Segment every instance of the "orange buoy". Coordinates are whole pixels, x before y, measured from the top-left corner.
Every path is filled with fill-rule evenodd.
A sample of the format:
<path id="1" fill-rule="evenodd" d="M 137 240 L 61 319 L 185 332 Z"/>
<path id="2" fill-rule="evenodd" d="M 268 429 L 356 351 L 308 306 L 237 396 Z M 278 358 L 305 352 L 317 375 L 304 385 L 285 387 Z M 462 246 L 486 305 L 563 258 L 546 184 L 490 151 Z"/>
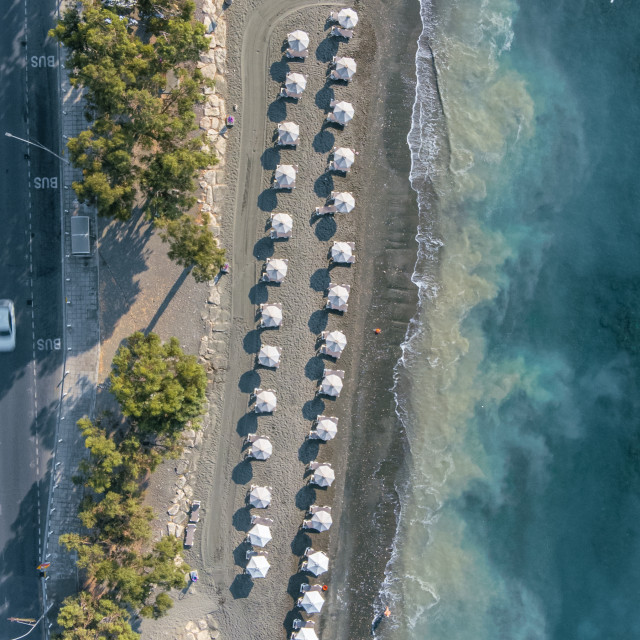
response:
<path id="1" fill-rule="evenodd" d="M 386 617 L 390 617 L 391 613 L 391 612 L 388 606 L 387 605 L 384 612 L 384 616 Z"/>
<path id="2" fill-rule="evenodd" d="M 323 585 L 322 588 L 323 591 L 327 591 L 328 589 L 328 585 Z"/>
<path id="3" fill-rule="evenodd" d="M 374 332 L 376 335 L 381 333 L 381 329 L 379 328 L 375 328 Z"/>

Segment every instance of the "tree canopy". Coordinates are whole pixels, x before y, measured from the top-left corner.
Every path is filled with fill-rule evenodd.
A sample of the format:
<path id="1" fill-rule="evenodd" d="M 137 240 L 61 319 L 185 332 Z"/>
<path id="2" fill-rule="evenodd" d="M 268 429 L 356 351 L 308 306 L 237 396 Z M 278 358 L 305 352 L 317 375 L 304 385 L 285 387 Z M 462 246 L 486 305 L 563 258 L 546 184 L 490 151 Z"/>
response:
<path id="1" fill-rule="evenodd" d="M 196 200 L 193 196 L 198 170 L 216 165 L 217 159 L 197 132 L 194 107 L 204 100 L 204 87 L 212 85 L 195 66 L 200 54 L 209 48 L 204 26 L 194 19 L 195 4 L 190 0 L 139 0 L 138 5 L 140 25 L 133 30 L 127 16 L 116 14 L 121 9 L 104 7 L 98 0 L 83 0 L 67 11 L 50 34 L 65 46 L 68 52 L 67 67 L 71 83 L 84 89 L 90 126 L 68 142 L 71 162 L 82 171 L 82 179 L 72 183 L 79 200 L 97 207 L 99 214 L 125 221 L 130 218 L 134 206 L 138 203 L 149 219 L 164 229 L 173 221 L 179 221 L 181 227 L 193 226 L 191 233 L 216 248 L 216 240 L 206 225 L 198 225 L 193 217 L 185 216 Z M 169 256 L 180 256 L 181 263 L 193 268 L 196 279 L 222 266 L 217 256 L 222 250 L 203 252 L 199 247 L 183 243 Z M 175 87 L 167 88 L 167 74 L 170 70 L 176 77 Z M 167 233 L 163 237 L 173 247 L 175 234 Z"/>

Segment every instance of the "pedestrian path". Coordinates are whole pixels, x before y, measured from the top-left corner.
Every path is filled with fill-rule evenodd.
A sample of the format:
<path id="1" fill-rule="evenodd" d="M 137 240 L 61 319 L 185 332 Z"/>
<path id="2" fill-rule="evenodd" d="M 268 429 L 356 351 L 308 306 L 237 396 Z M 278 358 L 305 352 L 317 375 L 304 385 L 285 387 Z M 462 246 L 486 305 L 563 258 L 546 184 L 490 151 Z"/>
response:
<path id="1" fill-rule="evenodd" d="M 76 423 L 84 415 L 94 415 L 100 343 L 98 288 L 97 217 L 94 209 L 79 203 L 71 186 L 72 182 L 81 178 L 82 172 L 63 162 L 61 204 L 62 208 L 63 250 L 64 343 L 65 361 L 51 478 L 44 547 L 44 561 L 51 563 L 44 585 L 45 610 L 52 603 L 54 612 L 65 596 L 77 592 L 78 582 L 75 558 L 57 543 L 62 533 L 79 532 L 81 528 L 77 516 L 78 506 L 83 494 L 83 488 L 74 484 L 72 479 L 86 450 Z M 71 86 L 64 64 L 64 52 L 61 47 L 59 69 L 62 134 L 61 148 L 66 150 L 67 139 L 73 137 L 86 128 L 87 122 L 84 116 L 84 104 L 81 91 Z M 71 218 L 77 215 L 89 216 L 90 226 L 90 254 L 86 256 L 73 256 L 71 248 Z"/>

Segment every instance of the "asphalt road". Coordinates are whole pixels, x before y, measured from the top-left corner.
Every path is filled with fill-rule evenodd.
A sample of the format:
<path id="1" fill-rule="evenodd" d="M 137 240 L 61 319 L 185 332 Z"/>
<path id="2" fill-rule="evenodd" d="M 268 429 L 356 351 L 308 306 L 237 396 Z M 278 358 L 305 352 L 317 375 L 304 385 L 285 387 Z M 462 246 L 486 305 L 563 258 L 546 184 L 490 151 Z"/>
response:
<path id="1" fill-rule="evenodd" d="M 40 580 L 36 571 L 44 532 L 48 485 L 48 464 L 53 442 L 63 352 L 62 333 L 59 161 L 45 152 L 4 136 L 5 130 L 24 139 L 34 140 L 59 153 L 58 77 L 56 47 L 47 37 L 47 31 L 54 23 L 55 3 L 51 0 L 22 0 L 1 5 L 0 16 L 0 297 L 13 299 L 16 309 L 17 345 L 13 353 L 0 353 L 0 638 L 11 638 L 23 634 L 28 628 L 7 621 L 8 616 L 37 618 L 41 615 Z"/>

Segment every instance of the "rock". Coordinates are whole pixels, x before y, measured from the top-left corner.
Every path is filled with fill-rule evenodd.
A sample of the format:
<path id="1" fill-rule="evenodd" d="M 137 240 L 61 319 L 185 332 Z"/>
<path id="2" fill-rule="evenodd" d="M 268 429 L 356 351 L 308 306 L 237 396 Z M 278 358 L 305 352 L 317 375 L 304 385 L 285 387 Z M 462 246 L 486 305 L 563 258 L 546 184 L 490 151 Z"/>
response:
<path id="1" fill-rule="evenodd" d="M 220 293 L 218 289 L 214 287 L 210 291 L 210 292 L 208 299 L 209 304 L 218 305 L 220 304 Z"/>
<path id="2" fill-rule="evenodd" d="M 203 356 L 204 355 L 206 354 L 207 343 L 208 339 L 205 335 L 201 339 L 199 350 L 199 355 Z"/>
<path id="3" fill-rule="evenodd" d="M 209 47 L 210 49 L 214 49 L 218 44 L 214 33 L 209 33 L 211 34 L 207 34 L 209 39 Z"/>
<path id="4" fill-rule="evenodd" d="M 218 132 L 221 126 L 220 120 L 216 117 L 212 116 L 211 119 L 211 129 L 217 130 Z M 218 115 L 220 114 L 215 114 Z"/>
<path id="5" fill-rule="evenodd" d="M 175 536 L 177 538 L 182 538 L 184 534 L 184 527 L 180 525 L 176 525 Z"/>
<path id="6" fill-rule="evenodd" d="M 216 12 L 216 8 L 214 4 L 211 0 L 204 0 L 202 4 L 202 11 L 213 18 L 215 16 Z"/>
<path id="7" fill-rule="evenodd" d="M 224 184 L 224 171 L 222 170 L 217 170 L 216 173 L 217 173 L 216 180 L 216 184 Z"/>
<path id="8" fill-rule="evenodd" d="M 212 65 L 205 65 L 201 70 L 202 75 L 206 78 L 212 79 L 212 80 L 216 78 L 216 66 Z"/>
<path id="9" fill-rule="evenodd" d="M 198 61 L 199 68 L 203 68 L 206 65 L 216 64 L 215 49 L 210 49 L 205 53 L 201 53 L 200 56 L 199 63 Z"/>
<path id="10" fill-rule="evenodd" d="M 179 501 L 183 499 L 185 494 L 183 488 L 184 487 L 186 483 L 186 478 L 182 488 L 177 488 L 175 493 L 175 497 L 177 501 Z"/>
<path id="11" fill-rule="evenodd" d="M 197 624 L 200 630 L 204 630 L 208 628 L 208 625 L 206 620 L 204 619 L 200 619 Z"/>
<path id="12" fill-rule="evenodd" d="M 206 116 L 205 116 L 200 119 L 200 123 L 199 125 L 201 129 L 206 130 L 210 128 L 211 128 L 211 121 L 210 117 Z"/>
<path id="13" fill-rule="evenodd" d="M 219 45 L 224 46 L 226 42 L 227 29 L 226 20 L 220 20 L 217 24 L 215 31 L 216 40 Z"/>
<path id="14" fill-rule="evenodd" d="M 186 631 L 194 633 L 198 633 L 200 629 L 199 628 L 195 622 L 191 621 L 189 621 L 186 625 L 185 627 Z"/>
<path id="15" fill-rule="evenodd" d="M 220 637 L 220 630 L 210 631 L 210 638 L 213 640 L 218 640 Z"/>
<path id="16" fill-rule="evenodd" d="M 226 74 L 226 60 L 227 54 L 226 49 L 222 48 L 218 48 L 214 50 L 214 56 L 216 68 L 219 74 Z"/>
<path id="17" fill-rule="evenodd" d="M 206 618 L 208 625 L 210 629 L 215 630 L 219 629 L 219 624 L 217 620 L 211 615 L 213 614 L 207 614 L 205 618 Z"/>
<path id="18" fill-rule="evenodd" d="M 189 485 L 185 485 L 184 490 L 185 496 L 189 498 L 192 498 L 193 494 L 193 488 Z"/>
<path id="19" fill-rule="evenodd" d="M 218 171 L 212 170 L 207 170 L 202 173 L 203 182 L 204 182 L 209 185 L 213 185 L 216 184 L 217 176 Z"/>
<path id="20" fill-rule="evenodd" d="M 187 429 L 183 431 L 183 436 L 190 439 L 194 438 L 197 432 L 193 429 Z M 208 338 L 204 336 L 203 340 L 208 340 Z"/>
<path id="21" fill-rule="evenodd" d="M 226 152 L 226 143 L 227 145 L 226 139 L 220 136 L 218 136 L 218 138 L 215 142 L 215 146 L 216 154 L 220 156 L 224 156 Z"/>
<path id="22" fill-rule="evenodd" d="M 175 484 L 178 489 L 182 489 L 186 483 L 186 478 L 187 477 L 183 476 L 179 478 L 178 479 Z"/>
<path id="23" fill-rule="evenodd" d="M 202 213 L 210 213 L 211 211 L 211 205 L 207 204 L 203 204 L 205 205 L 202 205 L 201 210 Z"/>
<path id="24" fill-rule="evenodd" d="M 214 187 L 211 187 L 212 191 L 212 197 L 214 203 L 221 203 L 224 199 L 225 195 L 226 187 L 218 185 Z"/>
<path id="25" fill-rule="evenodd" d="M 187 460 L 182 459 L 177 462 L 175 469 L 176 474 L 180 475 L 184 475 L 188 469 L 189 465 L 189 461 Z"/>
<path id="26" fill-rule="evenodd" d="M 212 206 L 213 204 L 213 190 L 211 186 L 208 186 L 206 190 L 206 194 L 205 199 L 207 205 Z"/>
<path id="27" fill-rule="evenodd" d="M 207 104 L 212 107 L 219 107 L 220 105 L 220 98 L 217 94 L 213 93 L 213 94 L 209 95 L 207 99 Z"/>
<path id="28" fill-rule="evenodd" d="M 220 109 L 220 113 L 222 114 L 226 112 L 226 107 L 224 99 L 220 98 L 219 97 L 218 106 Z"/>
<path id="29" fill-rule="evenodd" d="M 196 635 L 197 640 L 210 640 L 209 630 L 200 630 Z"/>
<path id="30" fill-rule="evenodd" d="M 169 522 L 168 524 L 167 522 L 167 532 L 169 536 L 175 536 L 176 526 L 173 522 Z"/>
<path id="31" fill-rule="evenodd" d="M 196 638 L 194 634 L 190 632 L 188 632 L 185 636 L 185 640 L 196 640 Z"/>
<path id="32" fill-rule="evenodd" d="M 167 512 L 170 516 L 174 516 L 178 513 L 179 509 L 179 507 L 177 504 L 173 504 L 167 511 Z"/>
<path id="33" fill-rule="evenodd" d="M 203 440 L 203 435 L 202 431 L 199 431 L 196 435 L 195 441 L 195 445 L 198 446 L 202 444 Z"/>
<path id="34" fill-rule="evenodd" d="M 172 517 L 174 523 L 178 525 L 182 524 L 186 521 L 188 517 L 186 513 L 184 511 L 178 510 L 177 514 Z"/>

